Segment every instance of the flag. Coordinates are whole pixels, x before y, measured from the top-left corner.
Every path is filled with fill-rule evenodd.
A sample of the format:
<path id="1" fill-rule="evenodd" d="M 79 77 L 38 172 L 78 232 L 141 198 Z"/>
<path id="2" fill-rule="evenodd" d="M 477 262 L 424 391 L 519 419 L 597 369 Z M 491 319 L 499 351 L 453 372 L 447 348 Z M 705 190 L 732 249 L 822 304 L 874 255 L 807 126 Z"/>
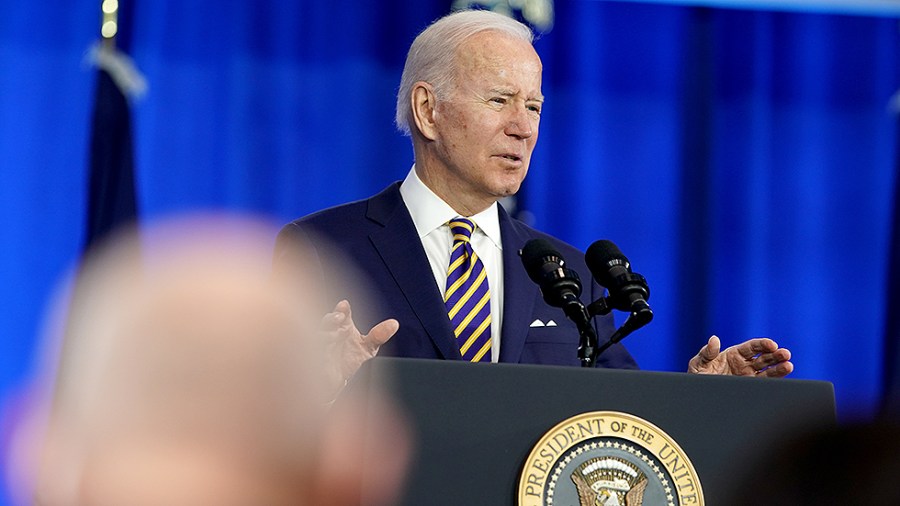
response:
<path id="1" fill-rule="evenodd" d="M 146 90 L 146 83 L 129 58 L 107 42 L 95 47 L 89 54 L 90 60 L 98 69 L 90 138 L 90 153 L 85 251 L 119 227 L 132 222 L 137 218 L 134 159 L 129 98 L 138 97 Z"/>

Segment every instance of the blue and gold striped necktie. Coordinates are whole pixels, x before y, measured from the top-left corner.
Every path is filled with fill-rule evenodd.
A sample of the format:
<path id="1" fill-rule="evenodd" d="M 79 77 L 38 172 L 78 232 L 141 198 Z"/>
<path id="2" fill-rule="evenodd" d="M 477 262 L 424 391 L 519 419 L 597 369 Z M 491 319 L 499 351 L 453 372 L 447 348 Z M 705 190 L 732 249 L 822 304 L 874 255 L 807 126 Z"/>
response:
<path id="1" fill-rule="evenodd" d="M 486 271 L 482 262 L 471 246 L 470 240 L 476 226 L 468 219 L 458 217 L 448 222 L 453 236 L 453 245 L 450 258 L 444 300 L 463 360 L 491 362 L 491 329 L 490 292 Z"/>

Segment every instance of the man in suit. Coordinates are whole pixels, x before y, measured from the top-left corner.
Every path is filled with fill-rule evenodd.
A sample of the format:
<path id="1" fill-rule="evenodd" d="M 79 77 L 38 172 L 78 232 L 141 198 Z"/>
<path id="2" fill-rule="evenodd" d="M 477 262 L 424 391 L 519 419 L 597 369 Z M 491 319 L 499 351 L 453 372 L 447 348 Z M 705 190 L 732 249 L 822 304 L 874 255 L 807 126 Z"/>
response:
<path id="1" fill-rule="evenodd" d="M 326 328 L 348 347 L 345 375 L 374 353 L 412 357 L 568 365 L 577 365 L 578 332 L 560 310 L 543 303 L 538 287 L 528 279 L 517 253 L 529 239 L 540 238 L 551 241 L 583 281 L 592 279 L 579 250 L 508 216 L 497 200 L 516 193 L 525 176 L 538 135 L 541 107 L 541 60 L 533 49 L 531 29 L 506 16 L 486 11 L 460 11 L 434 22 L 416 38 L 409 51 L 398 94 L 396 120 L 399 129 L 412 137 L 415 165 L 402 183 L 395 183 L 374 197 L 316 213 L 290 223 L 279 235 L 275 262 L 289 265 L 291 245 L 316 249 L 322 238 L 350 257 L 371 280 L 382 308 L 364 316 L 350 312 L 355 288 L 339 285 L 336 296 L 343 299 L 325 319 Z M 689 364 L 689 372 L 781 376 L 791 373 L 790 352 L 768 339 L 755 339 L 719 352 L 719 340 L 714 335 Z M 598 367 L 637 368 L 625 348 L 616 344 L 598 358 Z M 602 343 L 614 330 L 611 316 L 595 319 L 597 333 Z M 590 282 L 586 288 L 591 301 L 601 296 L 600 286 Z M 366 335 L 358 330 L 372 328 Z"/>

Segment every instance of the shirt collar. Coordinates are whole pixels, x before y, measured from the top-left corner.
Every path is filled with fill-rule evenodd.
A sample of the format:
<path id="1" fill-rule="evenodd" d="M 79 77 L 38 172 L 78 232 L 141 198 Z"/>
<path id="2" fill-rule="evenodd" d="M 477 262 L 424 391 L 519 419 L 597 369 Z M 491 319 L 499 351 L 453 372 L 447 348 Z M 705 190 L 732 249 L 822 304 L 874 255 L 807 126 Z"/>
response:
<path id="1" fill-rule="evenodd" d="M 421 239 L 459 215 L 420 180 L 413 166 L 400 188 L 400 192 Z M 498 205 L 495 201 L 491 206 L 481 212 L 469 217 L 477 226 L 498 248 L 502 249 L 499 221 Z"/>

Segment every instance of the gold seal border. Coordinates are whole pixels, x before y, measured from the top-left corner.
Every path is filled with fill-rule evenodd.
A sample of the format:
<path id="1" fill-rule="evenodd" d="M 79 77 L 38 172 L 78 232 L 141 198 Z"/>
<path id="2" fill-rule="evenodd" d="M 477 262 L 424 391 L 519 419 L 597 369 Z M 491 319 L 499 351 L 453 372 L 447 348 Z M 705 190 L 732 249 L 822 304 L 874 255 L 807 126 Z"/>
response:
<path id="1" fill-rule="evenodd" d="M 676 500 L 679 506 L 703 506 L 705 502 L 699 477 L 687 455 L 673 438 L 649 421 L 628 413 L 612 411 L 595 411 L 576 415 L 560 422 L 543 435 L 527 457 L 520 476 L 517 497 L 519 506 L 545 506 L 544 490 L 553 467 L 570 449 L 589 439 L 598 438 L 619 438 L 635 444 L 648 451 L 660 461 L 674 483 Z"/>
<path id="2" fill-rule="evenodd" d="M 649 452 L 643 452 L 637 449 L 643 449 L 642 445 L 636 447 L 626 443 L 613 443 L 608 440 L 603 443 L 597 443 L 585 444 L 568 449 L 562 459 L 556 461 L 553 465 L 557 470 L 550 478 L 547 486 L 548 490 L 545 499 L 547 506 L 553 506 L 553 491 L 563 467 L 568 466 L 571 460 L 580 455 L 588 452 L 615 449 L 625 451 L 634 457 L 639 458 L 657 475 L 666 492 L 668 493 L 666 506 L 675 506 L 674 501 L 674 496 L 671 495 L 671 484 L 668 475 L 661 473 L 659 467 L 654 460 L 651 460 Z"/>

